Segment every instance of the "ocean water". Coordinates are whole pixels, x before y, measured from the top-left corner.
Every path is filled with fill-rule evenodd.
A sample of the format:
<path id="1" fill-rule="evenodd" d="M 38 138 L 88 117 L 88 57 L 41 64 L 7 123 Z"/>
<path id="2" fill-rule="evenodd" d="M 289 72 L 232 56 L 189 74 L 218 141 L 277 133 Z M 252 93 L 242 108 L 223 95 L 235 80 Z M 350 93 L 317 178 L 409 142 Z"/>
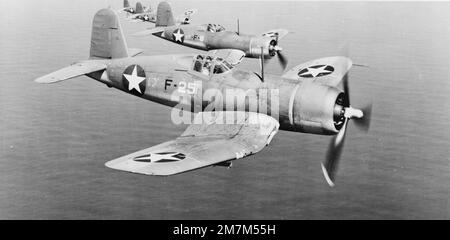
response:
<path id="1" fill-rule="evenodd" d="M 335 189 L 327 186 L 321 171 L 320 162 L 324 159 L 330 137 L 280 131 L 269 146 L 258 154 L 234 162 L 232 169 L 215 167 L 202 169 L 170 177 L 151 177 L 115 171 L 104 166 L 106 161 L 177 137 L 187 127 L 171 124 L 170 108 L 137 98 L 107 87 L 84 76 L 54 85 L 38 85 L 33 79 L 88 57 L 92 17 L 98 9 L 109 6 L 119 9 L 123 1 L 58 1 L 54 0 L 0 1 L 0 219 L 450 219 L 450 177 L 450 2 L 287 2 L 171 1 L 174 12 L 179 13 L 188 8 L 198 8 L 192 23 L 214 22 L 236 30 L 236 18 L 240 19 L 240 32 L 258 34 L 271 29 L 283 27 L 293 31 L 280 42 L 291 67 L 309 60 L 326 56 L 347 55 L 356 63 L 370 66 L 352 68 L 350 78 L 352 104 L 359 107 L 373 101 L 372 125 L 369 133 L 360 132 L 350 122 Z M 122 19 L 122 26 L 130 47 L 146 49 L 146 55 L 199 52 L 152 37 L 137 38 L 130 35 L 153 25 L 144 23 L 132 23 Z M 273 59 L 266 68 L 268 73 L 281 74 L 281 69 Z M 258 70 L 257 60 L 247 59 L 239 67 Z"/>

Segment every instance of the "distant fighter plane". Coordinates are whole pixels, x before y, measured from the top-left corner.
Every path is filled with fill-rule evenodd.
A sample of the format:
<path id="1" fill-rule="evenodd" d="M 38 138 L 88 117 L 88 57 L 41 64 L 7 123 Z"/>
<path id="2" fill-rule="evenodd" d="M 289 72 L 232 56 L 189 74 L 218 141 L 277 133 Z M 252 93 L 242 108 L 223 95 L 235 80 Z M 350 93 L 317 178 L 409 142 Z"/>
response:
<path id="1" fill-rule="evenodd" d="M 155 28 L 137 33 L 134 36 L 140 36 L 153 35 L 169 41 L 189 47 L 206 51 L 218 49 L 235 49 L 243 51 L 246 57 L 255 58 L 261 58 L 262 54 L 266 60 L 271 58 L 277 55 L 281 65 L 285 69 L 287 65 L 287 59 L 281 53 L 282 49 L 279 45 L 279 41 L 289 32 L 284 29 L 279 29 L 268 31 L 258 36 L 243 34 L 238 31 L 226 31 L 224 27 L 218 24 L 211 24 L 183 26 L 176 26 L 170 6 L 168 2 L 160 2 L 157 9 L 157 14 Z M 263 51 L 261 53 L 261 47 L 263 47 Z"/>
<path id="2" fill-rule="evenodd" d="M 152 10 L 150 5 L 147 7 L 145 7 L 139 2 L 136 3 L 136 7 L 134 9 L 130 7 L 126 7 L 125 6 L 129 6 L 128 0 L 124 0 L 124 7 L 122 10 L 123 11 L 127 13 L 127 18 L 132 20 L 136 20 L 147 21 L 151 18 L 155 18 L 156 13 Z"/>
<path id="3" fill-rule="evenodd" d="M 151 9 L 150 5 L 148 8 L 144 9 L 144 8 L 140 2 L 137 2 L 136 5 L 135 12 L 127 17 L 130 18 L 128 19 L 135 20 L 148 21 L 153 18 L 153 19 L 157 18 L 155 17 L 156 13 Z"/>
<path id="4" fill-rule="evenodd" d="M 128 0 L 124 0 L 123 4 L 123 8 L 120 10 L 130 14 L 135 14 L 138 12 L 136 11 L 145 12 L 151 12 L 151 8 L 150 5 L 147 9 L 147 7 L 143 7 L 141 3 L 139 2 L 136 3 L 136 8 L 131 7 Z M 140 10 L 137 9 L 140 8 Z"/>
<path id="5" fill-rule="evenodd" d="M 245 55 L 243 51 L 231 49 L 210 51 L 205 54 L 189 54 L 150 56 L 135 56 L 143 51 L 128 48 L 116 13 L 109 9 L 101 9 L 94 15 L 89 60 L 81 61 L 34 80 L 39 83 L 54 83 L 84 75 L 129 94 L 168 106 L 172 106 L 196 113 L 194 121 L 181 136 L 175 139 L 107 162 L 106 166 L 115 169 L 135 173 L 150 175 L 171 175 L 209 166 L 231 166 L 231 161 L 249 156 L 258 152 L 268 145 L 279 129 L 289 131 L 326 135 L 334 135 L 326 161 L 321 165 L 328 184 L 333 185 L 337 163 L 343 144 L 348 122 L 352 119 L 366 130 L 369 125 L 370 107 L 364 112 L 351 106 L 349 101 L 347 72 L 352 67 L 352 61 L 345 57 L 330 57 L 313 60 L 296 66 L 281 76 L 242 70 L 237 67 Z M 257 92 L 252 99 L 263 105 L 252 108 L 250 98 L 238 98 L 234 95 L 227 95 L 229 90 L 246 93 Z M 227 96 L 222 105 L 218 103 L 221 96 Z M 343 91 L 335 87 L 343 81 Z M 265 91 L 272 91 L 279 94 L 261 94 Z M 233 118 L 240 113 L 244 118 Z"/>
<path id="6" fill-rule="evenodd" d="M 131 18 L 129 19 L 144 21 L 142 22 L 147 22 L 156 23 L 156 17 L 157 13 L 153 11 L 152 11 L 150 6 L 146 9 L 144 9 L 140 3 L 139 1 L 136 5 L 136 8 L 135 13 L 128 17 Z M 191 18 L 197 11 L 197 9 L 190 9 L 188 10 L 187 10 L 181 15 L 175 18 L 175 24 L 180 25 L 190 24 L 191 22 Z"/>

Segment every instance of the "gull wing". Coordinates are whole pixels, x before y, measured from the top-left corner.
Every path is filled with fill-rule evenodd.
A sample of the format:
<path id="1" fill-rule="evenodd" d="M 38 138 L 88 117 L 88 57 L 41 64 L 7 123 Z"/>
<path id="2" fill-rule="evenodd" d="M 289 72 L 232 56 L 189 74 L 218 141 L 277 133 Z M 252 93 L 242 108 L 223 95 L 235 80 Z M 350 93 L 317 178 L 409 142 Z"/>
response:
<path id="1" fill-rule="evenodd" d="M 270 143 L 271 140 L 278 130 L 279 125 L 278 121 L 271 117 L 264 114 L 243 112 L 226 111 L 224 112 L 201 112 L 196 115 L 194 123 L 188 127 L 182 135 L 174 140 L 163 143 L 119 158 L 108 162 L 105 165 L 110 168 L 118 170 L 147 175 L 156 175 L 163 176 L 176 174 L 201 168 L 213 165 L 220 165 L 221 163 L 245 157 L 257 153 Z"/>
<path id="2" fill-rule="evenodd" d="M 296 66 L 281 76 L 284 78 L 299 80 L 308 81 L 320 83 L 331 86 L 335 86 L 339 84 L 342 79 L 351 67 L 352 66 L 352 62 L 349 58 L 337 56 L 338 57 L 330 57 L 322 58 L 303 63 Z"/>

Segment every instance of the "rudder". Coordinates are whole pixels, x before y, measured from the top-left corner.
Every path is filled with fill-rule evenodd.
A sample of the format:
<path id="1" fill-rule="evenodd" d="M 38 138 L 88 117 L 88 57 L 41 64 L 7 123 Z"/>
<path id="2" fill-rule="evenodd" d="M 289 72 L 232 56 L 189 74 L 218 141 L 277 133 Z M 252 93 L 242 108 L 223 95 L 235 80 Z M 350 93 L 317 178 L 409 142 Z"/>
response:
<path id="1" fill-rule="evenodd" d="M 90 52 L 90 58 L 105 58 L 109 59 L 114 58 L 123 58 L 129 56 L 128 51 L 127 45 L 125 41 L 123 33 L 116 13 L 111 9 L 101 9 L 95 14 L 92 25 L 91 45 Z"/>
<path id="2" fill-rule="evenodd" d="M 168 2 L 162 2 L 158 4 L 157 10 L 157 14 L 155 26 L 158 27 L 164 27 L 171 26 L 175 25 L 174 19 L 170 5 Z"/>
<path id="3" fill-rule="evenodd" d="M 124 8 L 129 8 L 130 6 L 129 1 L 128 0 L 124 0 L 123 5 Z"/>
<path id="4" fill-rule="evenodd" d="M 134 9 L 136 9 L 135 13 L 137 14 L 144 13 L 144 10 L 142 5 L 141 2 L 137 2 L 136 4 L 136 8 Z"/>

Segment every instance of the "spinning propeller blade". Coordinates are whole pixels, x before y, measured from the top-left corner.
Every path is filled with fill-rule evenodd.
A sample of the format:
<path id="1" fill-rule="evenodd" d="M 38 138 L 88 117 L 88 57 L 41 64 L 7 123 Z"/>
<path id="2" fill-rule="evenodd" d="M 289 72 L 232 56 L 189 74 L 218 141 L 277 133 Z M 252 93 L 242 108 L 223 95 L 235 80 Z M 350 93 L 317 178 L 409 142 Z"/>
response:
<path id="1" fill-rule="evenodd" d="M 281 66 L 284 72 L 285 68 L 286 69 L 288 62 L 287 58 L 279 51 L 277 54 L 278 59 Z"/>
<path id="2" fill-rule="evenodd" d="M 278 46 L 279 40 L 279 35 L 277 31 L 275 34 L 275 39 L 270 42 L 269 47 L 269 51 L 271 56 L 273 56 L 276 54 L 278 58 L 278 61 L 284 72 L 285 68 L 286 69 L 288 62 L 287 58 L 280 52 L 282 52 L 282 48 Z"/>
<path id="3" fill-rule="evenodd" d="M 370 127 L 371 114 L 372 110 L 372 103 L 370 103 L 370 104 L 361 109 L 362 110 L 364 114 L 364 118 L 359 119 L 359 118 L 354 119 L 355 126 L 362 130 L 366 132 L 368 132 Z"/>
<path id="4" fill-rule="evenodd" d="M 355 120 L 355 125 L 367 132 L 369 128 L 370 123 L 370 119 L 372 104 L 362 110 L 356 109 L 351 107 L 350 102 L 349 94 L 348 73 L 343 78 L 343 80 L 344 102 L 343 104 L 345 121 L 343 125 L 338 134 L 333 137 L 329 145 L 329 146 L 324 163 L 322 163 L 322 170 L 325 178 L 328 184 L 332 187 L 334 186 L 335 179 L 340 157 L 343 149 L 347 127 L 349 120 Z"/>

